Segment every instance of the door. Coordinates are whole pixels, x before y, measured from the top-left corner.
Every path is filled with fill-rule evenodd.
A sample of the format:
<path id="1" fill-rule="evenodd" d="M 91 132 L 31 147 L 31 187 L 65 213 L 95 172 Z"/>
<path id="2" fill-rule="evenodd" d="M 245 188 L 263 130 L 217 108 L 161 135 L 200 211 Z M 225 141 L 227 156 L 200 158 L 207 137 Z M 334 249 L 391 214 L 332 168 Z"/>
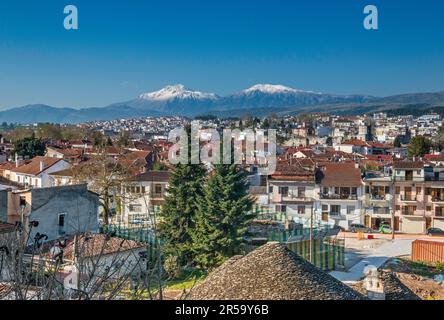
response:
<path id="1" fill-rule="evenodd" d="M 394 229 L 395 231 L 399 231 L 400 227 L 400 221 L 399 217 L 396 216 L 394 219 Z"/>
<path id="2" fill-rule="evenodd" d="M 426 217 L 426 230 L 427 230 L 432 227 L 432 221 L 431 217 Z"/>
<path id="3" fill-rule="evenodd" d="M 371 221 L 370 216 L 366 215 L 364 218 L 364 222 L 365 226 L 371 228 Z"/>

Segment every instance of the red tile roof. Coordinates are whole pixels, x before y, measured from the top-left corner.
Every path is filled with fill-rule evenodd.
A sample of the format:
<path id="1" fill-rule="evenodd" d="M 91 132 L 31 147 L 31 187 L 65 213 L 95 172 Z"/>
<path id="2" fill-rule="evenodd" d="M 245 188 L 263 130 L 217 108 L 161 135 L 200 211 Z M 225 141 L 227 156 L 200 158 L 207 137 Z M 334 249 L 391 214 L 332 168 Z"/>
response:
<path id="1" fill-rule="evenodd" d="M 444 155 L 427 154 L 424 157 L 425 160 L 432 161 L 444 161 Z"/>
<path id="2" fill-rule="evenodd" d="M 364 141 L 357 139 L 350 139 L 345 141 L 341 144 L 347 145 L 362 146 L 360 147 L 364 146 L 368 146 L 368 144 Z"/>
<path id="3" fill-rule="evenodd" d="M 15 230 L 15 226 L 12 224 L 1 222 L 0 223 L 0 234 L 10 233 L 14 231 Z"/>
<path id="4" fill-rule="evenodd" d="M 394 161 L 393 166 L 394 169 L 421 169 L 424 167 L 424 163 L 421 161 L 401 160 L 403 161 Z"/>
<path id="5" fill-rule="evenodd" d="M 356 187 L 362 184 L 361 176 L 361 172 L 359 168 L 356 168 L 355 163 L 351 162 L 349 163 L 333 163 L 325 164 L 321 171 L 320 175 L 321 183 L 320 181 L 321 186 L 330 187 L 342 187 L 340 186 L 349 187 Z"/>
<path id="6" fill-rule="evenodd" d="M 20 166 L 17 168 L 12 169 L 11 171 L 18 173 L 28 174 L 33 175 L 37 175 L 41 173 L 43 171 L 51 167 L 60 161 L 64 159 L 47 157 L 40 156 L 36 156 L 38 157 L 33 158 L 30 163 Z M 44 170 L 41 170 L 40 163 L 43 162 L 44 166 Z"/>

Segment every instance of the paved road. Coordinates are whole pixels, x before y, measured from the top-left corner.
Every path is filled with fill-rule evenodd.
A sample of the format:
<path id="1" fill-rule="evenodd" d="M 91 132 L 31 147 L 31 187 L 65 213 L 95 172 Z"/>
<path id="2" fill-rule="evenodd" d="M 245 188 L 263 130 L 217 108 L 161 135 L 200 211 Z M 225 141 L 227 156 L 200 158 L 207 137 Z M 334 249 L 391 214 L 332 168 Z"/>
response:
<path id="1" fill-rule="evenodd" d="M 339 280 L 345 283 L 350 284 L 360 280 L 363 276 L 363 272 L 365 267 L 369 265 L 373 265 L 379 267 L 383 265 L 388 259 L 399 256 L 411 254 L 411 246 L 413 239 L 395 239 L 388 242 L 373 250 L 372 253 L 366 256 L 353 266 L 346 272 L 336 271 L 331 272 L 330 274 Z"/>

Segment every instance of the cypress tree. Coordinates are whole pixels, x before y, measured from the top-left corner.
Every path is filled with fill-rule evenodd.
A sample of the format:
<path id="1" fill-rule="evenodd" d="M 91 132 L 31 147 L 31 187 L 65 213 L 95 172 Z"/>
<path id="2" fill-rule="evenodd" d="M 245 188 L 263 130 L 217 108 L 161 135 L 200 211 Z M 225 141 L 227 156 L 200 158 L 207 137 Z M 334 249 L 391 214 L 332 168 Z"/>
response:
<path id="1" fill-rule="evenodd" d="M 224 262 L 228 258 L 239 251 L 243 238 L 246 235 L 248 223 L 255 217 L 251 212 L 253 201 L 248 194 L 248 186 L 247 175 L 245 171 L 235 165 L 222 165 L 215 165 L 214 170 L 207 180 L 207 183 L 202 196 L 198 197 L 195 227 L 192 234 L 195 262 L 202 268 L 207 270 L 216 267 Z"/>
<path id="2" fill-rule="evenodd" d="M 203 181 L 205 173 L 205 169 L 202 165 L 180 164 L 175 166 L 175 170 L 172 172 L 169 183 L 168 192 L 165 198 L 165 203 L 160 213 L 161 221 L 159 225 L 159 232 L 160 236 L 164 242 L 163 250 L 166 255 L 173 255 L 177 257 L 180 264 L 185 265 L 192 261 L 192 256 L 191 247 L 192 247 L 190 231 L 194 228 L 194 224 L 196 209 L 196 197 L 202 194 Z"/>

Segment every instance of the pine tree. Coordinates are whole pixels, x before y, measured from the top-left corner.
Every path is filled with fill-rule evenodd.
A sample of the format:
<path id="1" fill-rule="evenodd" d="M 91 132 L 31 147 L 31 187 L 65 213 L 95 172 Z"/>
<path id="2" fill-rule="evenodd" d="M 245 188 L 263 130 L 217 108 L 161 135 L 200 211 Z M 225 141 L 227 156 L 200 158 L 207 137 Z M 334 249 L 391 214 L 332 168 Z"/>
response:
<path id="1" fill-rule="evenodd" d="M 206 270 L 211 269 L 221 264 L 234 253 L 239 250 L 244 237 L 247 231 L 247 225 L 255 217 L 251 212 L 253 201 L 248 194 L 248 185 L 246 172 L 242 169 L 238 168 L 234 165 L 216 165 L 214 171 L 207 180 L 207 183 L 202 196 L 198 197 L 198 202 L 196 218 L 196 224 L 192 235 L 195 258 L 195 262 L 201 267 Z"/>
<path id="2" fill-rule="evenodd" d="M 196 197 L 202 194 L 202 190 L 205 171 L 204 167 L 200 165 L 182 164 L 178 164 L 172 174 L 169 182 L 168 193 L 165 199 L 165 203 L 160 213 L 161 222 L 159 228 L 159 232 L 161 237 L 164 242 L 164 251 L 166 255 L 173 255 L 177 257 L 180 264 L 185 265 L 192 261 L 191 247 L 192 247 L 190 231 L 194 228 L 194 223 L 196 211 Z"/>

